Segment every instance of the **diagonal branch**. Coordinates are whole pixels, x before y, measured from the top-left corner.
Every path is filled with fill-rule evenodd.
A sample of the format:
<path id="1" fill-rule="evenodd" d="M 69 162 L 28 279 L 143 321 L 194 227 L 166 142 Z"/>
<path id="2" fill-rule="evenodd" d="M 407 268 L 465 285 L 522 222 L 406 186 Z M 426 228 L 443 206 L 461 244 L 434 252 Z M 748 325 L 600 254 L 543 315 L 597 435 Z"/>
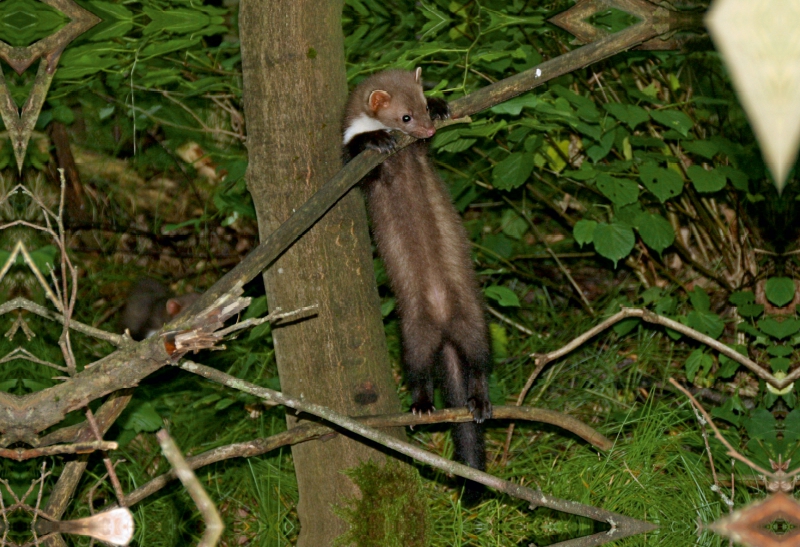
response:
<path id="1" fill-rule="evenodd" d="M 376 429 L 367 426 L 356 419 L 340 414 L 324 406 L 298 399 L 267 388 L 261 387 L 224 373 L 210 367 L 189 361 L 174 365 L 182 369 L 199 375 L 216 382 L 263 399 L 269 404 L 280 404 L 302 412 L 314 415 L 356 434 L 426 464 L 477 482 L 514 497 L 529 502 L 532 508 L 541 506 L 568 513 L 587 517 L 599 521 L 611 523 L 612 527 L 606 534 L 608 540 L 626 537 L 655 529 L 652 524 L 588 505 L 552 497 L 540 491 L 525 487 L 431 453 Z"/>
<path id="2" fill-rule="evenodd" d="M 214 463 L 236 457 L 251 457 L 267 453 L 280 447 L 297 444 L 329 435 L 338 434 L 337 430 L 323 424 L 315 423 L 305 423 L 287 431 L 268 437 L 227 445 L 210 450 L 187 459 L 187 463 L 192 470 Z M 499 406 L 493 408 L 492 420 L 527 420 L 552 424 L 574 433 L 601 450 L 610 450 L 613 445 L 611 441 L 587 425 L 572 417 L 555 411 L 529 407 Z M 440 410 L 427 414 L 416 415 L 408 413 L 372 416 L 360 416 L 355 419 L 364 425 L 379 428 L 428 424 L 472 421 L 473 415 L 465 408 Z M 176 478 L 175 472 L 171 470 L 148 482 L 124 497 L 124 506 L 131 506 L 159 490 Z"/>

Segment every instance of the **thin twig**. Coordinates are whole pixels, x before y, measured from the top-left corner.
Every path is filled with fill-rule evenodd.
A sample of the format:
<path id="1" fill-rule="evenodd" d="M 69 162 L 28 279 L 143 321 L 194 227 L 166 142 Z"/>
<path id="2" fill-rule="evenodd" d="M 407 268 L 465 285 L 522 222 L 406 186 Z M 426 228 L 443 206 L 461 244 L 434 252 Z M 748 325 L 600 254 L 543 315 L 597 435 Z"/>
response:
<path id="1" fill-rule="evenodd" d="M 512 326 L 522 332 L 530 336 L 537 336 L 537 334 L 519 323 L 512 320 L 493 308 L 487 305 L 488 312 L 500 320 Z"/>
<path id="2" fill-rule="evenodd" d="M 120 505 L 124 506 L 124 501 L 125 495 L 118 477 L 115 471 L 114 466 L 107 454 L 104 454 L 103 461 L 113 487 L 117 500 Z M 87 421 L 97 441 L 102 441 L 102 434 L 98 425 L 90 408 L 86 408 L 86 413 Z"/>
<path id="3" fill-rule="evenodd" d="M 714 424 L 712 419 L 705 410 L 687 390 L 677 382 L 674 378 L 670 378 L 670 383 L 688 398 L 693 406 L 702 414 L 708 424 L 714 432 L 718 440 L 724 445 L 727 450 L 727 454 L 733 458 L 739 460 L 752 469 L 766 476 L 774 477 L 773 473 L 762 468 L 738 452 L 728 441 Z"/>
<path id="4" fill-rule="evenodd" d="M 0 363 L 10 362 L 9 361 L 22 359 L 55 369 L 61 372 L 66 372 L 68 371 L 67 367 L 60 366 L 50 362 L 38 358 L 24 348 L 18 347 L 0 359 Z"/>
<path id="5" fill-rule="evenodd" d="M 185 459 L 175 443 L 165 429 L 161 429 L 156 435 L 164 455 L 175 470 L 178 477 L 194 501 L 204 519 L 206 528 L 198 547 L 215 547 L 224 529 L 224 524 L 216 507 L 211 499 L 205 491 L 196 476 L 187 464 Z"/>
<path id="6" fill-rule="evenodd" d="M 266 322 L 277 323 L 288 319 L 295 320 L 315 315 L 318 308 L 318 304 L 302 307 L 292 311 L 283 313 L 277 308 L 266 316 L 259 318 L 253 318 L 238 322 L 217 332 L 221 336 L 225 336 L 229 334 L 243 329 L 257 326 Z"/>

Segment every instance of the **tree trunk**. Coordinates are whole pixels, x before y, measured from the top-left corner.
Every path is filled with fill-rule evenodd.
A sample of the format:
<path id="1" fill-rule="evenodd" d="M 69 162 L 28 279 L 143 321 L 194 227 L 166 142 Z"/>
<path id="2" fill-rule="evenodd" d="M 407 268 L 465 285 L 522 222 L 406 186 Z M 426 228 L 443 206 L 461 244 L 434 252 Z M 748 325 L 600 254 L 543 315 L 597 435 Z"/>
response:
<path id="1" fill-rule="evenodd" d="M 342 0 L 242 0 L 240 13 L 245 105 L 249 150 L 248 186 L 255 202 L 262 239 L 278 227 L 288 216 L 341 167 L 340 122 L 347 93 L 341 24 Z M 282 390 L 352 415 L 399 412 L 399 402 L 388 362 L 374 278 L 367 222 L 362 197 L 352 191 L 263 274 L 270 308 L 288 310 L 317 303 L 318 316 L 274 329 L 274 342 Z M 326 442 L 316 441 L 292 447 L 299 487 L 300 546 L 325 547 L 347 527 L 332 511 L 332 505 L 357 494 L 355 485 L 341 472 L 367 458 L 383 457 L 379 453 L 342 435 Z M 297 420 L 286 417 L 291 428 Z"/>

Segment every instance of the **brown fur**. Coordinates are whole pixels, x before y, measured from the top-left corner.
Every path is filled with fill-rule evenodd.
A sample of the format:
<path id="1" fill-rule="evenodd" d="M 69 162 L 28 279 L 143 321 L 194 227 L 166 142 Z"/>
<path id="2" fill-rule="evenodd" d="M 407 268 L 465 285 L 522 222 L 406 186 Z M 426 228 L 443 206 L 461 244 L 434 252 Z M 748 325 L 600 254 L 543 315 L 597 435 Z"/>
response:
<path id="1" fill-rule="evenodd" d="M 427 142 L 419 141 L 386 159 L 364 183 L 375 239 L 397 299 L 402 331 L 404 359 L 413 400 L 412 410 L 422 412 L 432 410 L 433 383 L 443 386 L 447 406 L 468 406 L 478 423 L 491 416 L 487 376 L 490 370 L 489 340 L 482 300 L 470 257 L 468 240 L 460 218 L 451 201 L 448 191 L 429 158 Z M 383 126 L 419 137 L 430 137 L 435 132 L 417 72 L 389 71 L 374 75 L 358 86 L 351 95 L 344 120 L 346 140 L 348 129 L 360 123 L 360 127 Z M 482 428 L 474 423 L 455 425 L 456 458 L 482 470 L 485 462 Z M 383 128 L 350 136 L 347 143 L 353 155 L 365 146 L 389 151 L 395 142 Z M 444 106 L 431 100 L 431 109 Z"/>

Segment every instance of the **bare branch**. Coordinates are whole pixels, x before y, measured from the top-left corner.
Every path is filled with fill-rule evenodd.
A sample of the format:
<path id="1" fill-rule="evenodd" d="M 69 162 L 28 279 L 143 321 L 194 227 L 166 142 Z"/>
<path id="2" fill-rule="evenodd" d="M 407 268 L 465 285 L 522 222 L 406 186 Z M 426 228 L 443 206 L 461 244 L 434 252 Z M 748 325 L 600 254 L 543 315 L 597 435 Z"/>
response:
<path id="1" fill-rule="evenodd" d="M 287 431 L 265 438 L 261 438 L 216 448 L 187 459 L 188 466 L 194 470 L 213 463 L 237 457 L 251 457 L 267 453 L 280 447 L 297 444 L 325 436 L 339 434 L 336 430 L 326 425 L 315 423 L 305 423 Z M 609 450 L 614 445 L 611 441 L 580 421 L 570 416 L 550 410 L 527 407 L 498 406 L 493 408 L 492 420 L 526 420 L 552 424 L 574 433 L 601 450 Z M 439 410 L 428 414 L 415 415 L 410 413 L 355 417 L 357 421 L 367 426 L 378 428 L 457 422 L 467 422 L 473 419 L 472 414 L 465 408 Z M 169 471 L 136 489 L 125 497 L 125 505 L 130 506 L 140 501 L 164 487 L 176 477 L 174 471 Z"/>
<path id="2" fill-rule="evenodd" d="M 213 502 L 202 487 L 199 481 L 189 466 L 175 443 L 165 429 L 161 429 L 156 435 L 164 455 L 173 467 L 177 475 L 197 506 L 205 521 L 206 529 L 197 547 L 215 547 L 225 527 Z"/>
<path id="3" fill-rule="evenodd" d="M 555 510 L 588 517 L 595 520 L 613 523 L 612 529 L 606 532 L 608 539 L 617 539 L 655 529 L 651 524 L 595 507 L 553 497 L 543 493 L 508 481 L 426 451 L 373 428 L 367 426 L 355 419 L 337 413 L 326 407 L 285 395 L 279 392 L 258 386 L 197 363 L 185 361 L 175 366 L 214 381 L 261 398 L 272 404 L 281 404 L 302 412 L 314 415 L 393 450 L 426 464 L 456 475 L 475 481 L 516 498 L 528 501 L 532 507 L 544 506 Z"/>

